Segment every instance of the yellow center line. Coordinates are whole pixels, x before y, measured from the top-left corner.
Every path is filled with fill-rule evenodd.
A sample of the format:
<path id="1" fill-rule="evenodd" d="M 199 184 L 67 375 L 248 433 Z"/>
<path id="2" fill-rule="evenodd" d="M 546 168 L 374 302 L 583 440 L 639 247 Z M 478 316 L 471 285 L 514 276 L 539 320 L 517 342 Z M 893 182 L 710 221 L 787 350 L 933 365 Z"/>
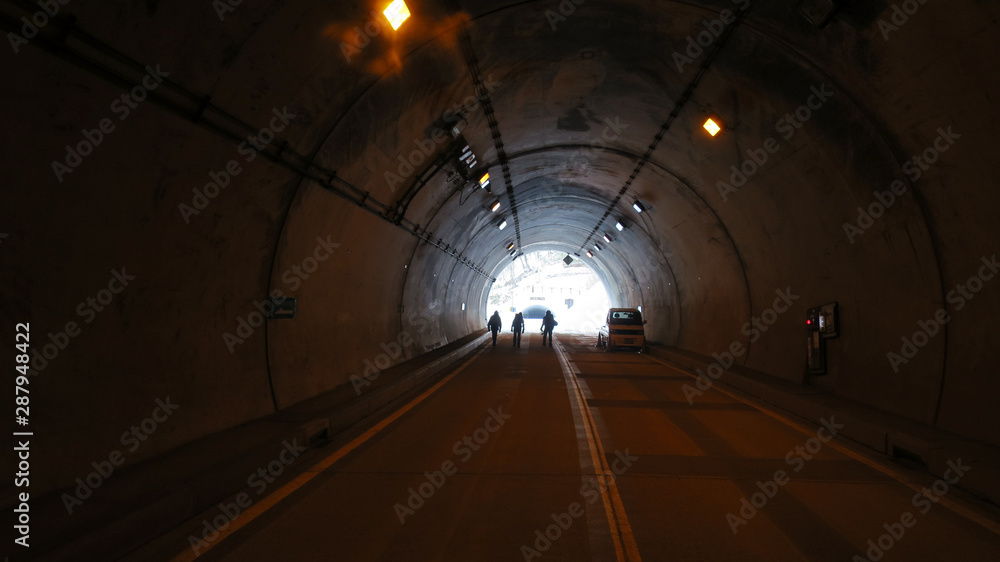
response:
<path id="1" fill-rule="evenodd" d="M 599 487 L 610 528 L 616 554 L 616 559 L 620 562 L 629 561 L 640 562 L 641 558 L 613 473 L 609 464 L 592 415 L 582 388 L 577 380 L 574 367 L 563 351 L 561 344 L 557 343 L 554 348 L 585 423 L 584 427 L 595 472 L 598 477 Z"/>
<path id="2" fill-rule="evenodd" d="M 268 510 L 293 493 L 358 447 L 363 444 L 437 391 L 461 372 L 490 348 L 485 347 L 451 373 L 407 404 L 305 471 L 294 479 L 250 507 L 230 522 L 229 527 L 217 530 L 218 536 L 196 554 L 193 548 L 187 548 L 172 558 L 170 562 L 189 562 L 197 558 L 263 514 Z"/>

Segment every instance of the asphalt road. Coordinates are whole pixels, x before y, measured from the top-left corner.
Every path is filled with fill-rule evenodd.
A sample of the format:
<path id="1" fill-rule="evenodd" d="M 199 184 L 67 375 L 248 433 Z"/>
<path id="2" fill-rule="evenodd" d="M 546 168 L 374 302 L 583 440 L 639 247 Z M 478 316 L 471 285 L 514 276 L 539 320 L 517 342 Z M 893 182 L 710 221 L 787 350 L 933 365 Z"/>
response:
<path id="1" fill-rule="evenodd" d="M 511 348 L 510 334 L 503 335 L 497 348 L 488 348 L 426 398 L 351 448 L 337 451 L 290 493 L 254 518 L 243 515 L 240 529 L 212 542 L 201 559 L 242 561 L 269 560 L 511 560 L 840 560 L 1000 560 L 1000 525 L 994 512 L 966 501 L 963 493 L 920 472 L 866 456 L 834 435 L 841 421 L 831 418 L 824 428 L 801 426 L 713 388 L 688 400 L 695 379 L 646 355 L 624 353 L 605 354 L 592 347 L 594 337 L 557 336 L 557 348 L 542 347 L 539 334 L 527 336 L 520 349 Z M 952 477 L 960 479 L 966 470 L 957 462 Z"/>

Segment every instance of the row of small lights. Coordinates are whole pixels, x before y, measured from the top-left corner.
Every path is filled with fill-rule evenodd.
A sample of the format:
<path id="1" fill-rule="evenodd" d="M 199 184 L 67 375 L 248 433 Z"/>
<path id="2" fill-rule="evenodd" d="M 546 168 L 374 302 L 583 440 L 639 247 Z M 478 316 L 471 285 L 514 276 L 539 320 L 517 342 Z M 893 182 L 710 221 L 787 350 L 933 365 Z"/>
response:
<path id="1" fill-rule="evenodd" d="M 704 129 L 713 137 L 723 130 L 713 118 L 708 118 L 703 125 Z M 632 206 L 635 211 L 640 214 L 646 211 L 646 207 L 636 198 Z M 594 243 L 594 250 L 588 250 L 586 253 L 588 257 L 593 258 L 595 251 L 602 251 L 603 247 L 598 243 Z M 485 189 L 489 184 L 489 173 L 486 173 L 480 180 L 481 187 Z M 491 211 L 495 213 L 501 208 L 501 202 L 497 198 L 490 207 Z M 502 231 L 508 226 L 508 222 L 504 216 L 497 224 L 498 229 Z M 515 244 L 512 242 L 508 244 L 507 249 L 512 257 L 516 258 Z M 620 232 L 624 231 L 627 227 L 620 220 L 616 222 L 615 228 Z M 607 233 L 603 235 L 604 242 L 610 244 L 614 239 L 611 235 Z"/>
<path id="2" fill-rule="evenodd" d="M 633 204 L 633 208 L 640 214 L 645 211 L 645 207 L 637 199 Z M 600 251 L 604 248 L 598 243 L 594 243 L 594 250 L 590 250 L 586 252 L 587 256 L 592 258 L 594 255 L 594 251 Z M 627 227 L 621 220 L 616 222 L 615 227 L 619 233 L 624 231 Z M 603 236 L 605 243 L 609 244 L 615 240 L 610 234 L 605 233 Z"/>
<path id="3" fill-rule="evenodd" d="M 633 204 L 633 209 L 640 214 L 647 209 L 637 198 Z M 508 221 L 503 216 L 497 224 L 497 228 L 502 232 L 508 225 Z M 620 232 L 624 231 L 628 227 L 620 220 L 616 222 L 615 228 Z M 498 198 L 490 207 L 492 212 L 497 212 L 501 206 L 500 200 Z M 511 257 L 516 257 L 515 244 L 512 242 L 507 245 L 507 250 L 511 252 Z M 609 234 L 604 234 L 603 238 L 606 243 L 610 243 L 615 239 Z M 488 180 L 489 174 L 486 174 L 480 182 L 488 184 Z M 603 249 L 599 243 L 594 245 L 595 251 L 600 251 Z M 588 257 L 593 257 L 593 251 L 587 251 Z"/>
<path id="4" fill-rule="evenodd" d="M 714 118 L 708 117 L 702 127 L 713 137 L 717 136 L 722 130 L 721 126 Z M 647 208 L 636 198 L 632 206 L 635 211 L 640 214 L 644 212 Z M 594 243 L 594 250 L 588 250 L 586 253 L 588 257 L 593 258 L 595 251 L 600 251 L 604 248 L 598 243 Z M 487 172 L 480 180 L 481 187 L 486 188 L 489 184 L 489 175 Z M 501 218 L 497 226 L 500 231 L 504 230 L 508 225 L 506 218 Z M 497 212 L 501 207 L 501 203 L 498 198 L 490 207 L 492 212 Z M 507 245 L 507 250 L 511 252 L 511 256 L 516 258 L 515 244 L 512 242 Z M 621 221 L 617 221 L 615 226 L 620 233 L 627 228 Z M 610 244 L 614 239 L 611 235 L 607 233 L 603 235 L 604 242 Z"/>
<path id="5" fill-rule="evenodd" d="M 397 29 L 409 17 L 410 13 L 404 0 L 396 0 L 383 12 L 393 29 Z M 713 118 L 709 117 L 703 125 L 704 129 L 714 138 L 723 128 Z M 490 187 L 490 175 L 487 171 L 479 180 L 480 188 L 485 189 Z M 647 209 L 637 198 L 631 207 L 638 213 L 642 213 Z M 496 213 L 502 208 L 501 200 L 496 198 L 490 206 L 491 212 Z M 516 259 L 517 253 L 514 242 L 510 242 L 506 248 L 512 257 Z M 507 217 L 502 217 L 497 224 L 498 230 L 503 231 L 508 225 Z M 620 233 L 627 228 L 621 221 L 617 221 L 615 226 Z M 604 243 L 610 243 L 615 239 L 609 234 L 603 234 Z M 600 243 L 595 243 L 594 250 L 599 251 L 603 249 Z M 587 257 L 594 257 L 594 251 L 586 251 Z"/>
<path id="6" fill-rule="evenodd" d="M 387 6 L 383 13 L 393 30 L 397 30 L 411 15 L 409 10 L 404 0 L 395 0 Z M 713 138 L 722 131 L 722 126 L 710 116 L 703 124 L 703 127 Z M 490 176 L 488 172 L 479 179 L 480 188 L 487 189 L 490 183 Z M 645 206 L 637 199 L 633 202 L 633 209 L 640 214 L 646 210 Z M 499 211 L 502 205 L 500 200 L 496 199 L 490 206 L 491 212 L 495 213 Z M 506 248 L 515 260 L 517 253 L 514 242 L 510 242 Z M 498 224 L 498 229 L 502 231 L 507 227 L 508 223 L 504 216 Z M 615 227 L 621 233 L 627 228 L 621 221 L 617 221 Z M 603 235 L 605 243 L 609 244 L 615 239 L 607 233 Z M 600 243 L 594 243 L 594 250 L 599 251 L 603 249 Z M 586 253 L 588 257 L 593 258 L 595 252 L 588 250 Z"/>
<path id="7" fill-rule="evenodd" d="M 713 137 L 717 136 L 723 129 L 716 120 L 709 116 L 703 124 L 703 128 Z M 640 214 L 644 212 L 647 208 L 636 198 L 632 206 L 635 211 Z M 592 259 L 594 256 L 594 251 L 600 251 L 603 249 L 600 243 L 594 243 L 594 250 L 587 250 L 586 255 Z M 621 232 L 627 227 L 620 221 L 615 224 L 617 231 Z M 608 234 L 603 234 L 604 242 L 610 244 L 614 239 Z"/>
<path id="8" fill-rule="evenodd" d="M 389 5 L 383 12 L 385 16 L 394 30 L 398 29 L 405 20 L 409 18 L 410 14 L 404 0 L 396 0 Z M 480 188 L 489 190 L 490 185 L 490 175 L 487 171 L 479 180 Z M 495 199 L 490 206 L 491 212 L 496 213 L 501 209 L 502 205 L 500 199 Z M 507 227 L 508 223 L 505 217 L 501 219 L 497 226 L 501 231 Z M 511 256 L 516 258 L 515 244 L 513 242 L 508 245 L 507 250 L 511 251 Z"/>
<path id="9" fill-rule="evenodd" d="M 398 30 L 411 14 L 404 0 L 395 0 L 387 6 L 383 13 L 393 30 Z M 702 126 L 713 138 L 722 131 L 722 127 L 714 118 L 708 117 Z M 487 189 L 490 183 L 490 176 L 487 171 L 479 180 L 480 188 Z M 640 214 L 646 210 L 645 206 L 637 199 L 633 202 L 633 209 Z M 496 213 L 502 207 L 500 199 L 496 199 L 490 206 L 491 212 Z M 506 247 L 515 260 L 517 255 L 514 242 L 510 242 Z M 506 218 L 502 218 L 497 227 L 501 231 L 507 227 L 508 223 Z M 628 227 L 619 220 L 615 226 L 620 233 Z M 614 239 L 611 235 L 606 233 L 603 236 L 604 242 L 610 244 Z M 599 243 L 594 243 L 594 249 L 599 252 L 603 249 Z M 586 251 L 587 256 L 593 259 L 594 251 Z M 465 311 L 465 302 L 461 308 Z"/>

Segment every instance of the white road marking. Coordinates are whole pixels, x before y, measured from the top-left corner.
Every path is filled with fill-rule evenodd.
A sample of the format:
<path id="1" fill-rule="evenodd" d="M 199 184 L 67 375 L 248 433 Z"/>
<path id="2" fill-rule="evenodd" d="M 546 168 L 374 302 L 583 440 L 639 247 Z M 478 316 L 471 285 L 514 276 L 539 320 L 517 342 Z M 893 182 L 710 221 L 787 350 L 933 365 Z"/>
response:
<path id="1" fill-rule="evenodd" d="M 833 441 L 824 444 L 843 454 L 876 470 L 919 493 L 923 493 L 927 485 L 913 482 L 905 475 L 882 464 Z M 744 403 L 808 436 L 815 436 L 816 430 L 807 427 L 796 421 L 775 412 L 760 404 L 755 400 L 740 396 L 721 387 L 722 383 L 716 383 L 712 388 L 735 400 Z M 1000 523 L 989 518 L 960 503 L 951 496 L 937 496 L 941 505 L 1000 536 Z M 646 354 L 646 358 L 697 379 L 695 375 L 678 366 Z"/>
<path id="2" fill-rule="evenodd" d="M 172 558 L 170 562 L 191 562 L 258 517 L 300 488 L 355 449 L 366 442 L 441 388 L 493 346 L 488 345 L 475 354 L 455 370 L 424 392 L 333 453 L 311 467 L 294 479 L 248 508 L 228 524 L 227 528 L 218 530 L 218 537 L 212 541 L 197 554 L 189 547 Z"/>
<path id="3" fill-rule="evenodd" d="M 579 416 L 578 425 L 583 425 L 595 475 L 597 475 L 605 512 L 610 529 L 616 557 L 619 562 L 629 561 L 640 562 L 641 558 L 622 500 L 618 491 L 613 471 L 607 461 L 606 454 L 597 431 L 596 424 L 576 375 L 576 368 L 562 350 L 562 345 L 556 342 L 553 348 L 556 352 L 564 374 L 573 409 L 574 417 Z"/>

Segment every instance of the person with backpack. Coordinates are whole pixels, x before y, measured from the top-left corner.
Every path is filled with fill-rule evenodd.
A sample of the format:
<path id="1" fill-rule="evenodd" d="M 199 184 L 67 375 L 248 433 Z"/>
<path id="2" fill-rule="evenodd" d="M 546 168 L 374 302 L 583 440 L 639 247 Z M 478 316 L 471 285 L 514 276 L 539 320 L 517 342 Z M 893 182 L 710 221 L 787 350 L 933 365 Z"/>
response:
<path id="1" fill-rule="evenodd" d="M 542 320 L 543 347 L 546 345 L 546 339 L 548 339 L 548 345 L 552 347 L 552 333 L 555 326 L 559 323 L 554 318 L 554 316 L 550 310 L 547 310 Z"/>
<path id="2" fill-rule="evenodd" d="M 498 311 L 495 311 L 493 315 L 488 322 L 488 328 L 492 334 L 492 338 L 493 346 L 496 346 L 498 334 L 502 327 L 502 322 L 500 317 Z"/>
<path id="3" fill-rule="evenodd" d="M 519 348 L 521 343 L 521 334 L 525 332 L 523 314 L 519 311 L 515 316 L 512 323 L 513 341 L 514 339 L 513 346 Z"/>

